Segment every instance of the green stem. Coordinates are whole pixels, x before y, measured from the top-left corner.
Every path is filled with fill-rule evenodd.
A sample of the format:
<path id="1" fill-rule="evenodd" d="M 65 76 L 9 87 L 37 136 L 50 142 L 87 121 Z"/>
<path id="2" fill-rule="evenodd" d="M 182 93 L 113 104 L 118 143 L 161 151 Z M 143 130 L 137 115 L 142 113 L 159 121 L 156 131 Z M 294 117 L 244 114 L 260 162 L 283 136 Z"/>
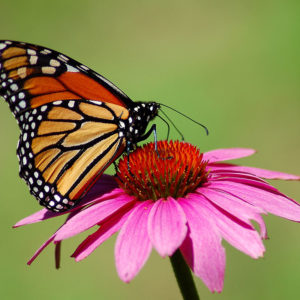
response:
<path id="1" fill-rule="evenodd" d="M 181 253 L 178 249 L 170 258 L 171 262 L 176 278 L 178 284 L 183 298 L 185 300 L 200 300 L 193 279 L 192 274 Z"/>

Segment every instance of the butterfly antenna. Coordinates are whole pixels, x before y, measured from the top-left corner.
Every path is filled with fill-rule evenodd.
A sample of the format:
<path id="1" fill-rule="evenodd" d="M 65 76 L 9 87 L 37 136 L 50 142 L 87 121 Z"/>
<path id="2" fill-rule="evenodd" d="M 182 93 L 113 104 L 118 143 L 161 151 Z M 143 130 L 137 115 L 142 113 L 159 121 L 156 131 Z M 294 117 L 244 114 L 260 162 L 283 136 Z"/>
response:
<path id="1" fill-rule="evenodd" d="M 167 126 L 167 140 L 166 138 L 167 142 L 169 140 L 170 126 L 168 122 L 160 116 L 158 114 L 158 116 Z"/>
<path id="2" fill-rule="evenodd" d="M 163 104 L 160 103 L 160 105 L 168 108 L 183 116 L 193 122 L 202 127 L 206 131 L 206 135 L 210 134 L 209 133 L 209 132 L 206 126 L 194 120 L 188 116 L 177 110 L 167 105 Z M 172 124 L 171 120 L 167 117 L 165 113 L 164 114 L 168 119 Z M 174 124 L 172 125 L 176 128 L 174 125 Z"/>
<path id="3" fill-rule="evenodd" d="M 176 126 L 172 120 L 166 115 L 166 112 L 165 114 L 161 108 L 160 109 L 160 110 L 162 113 L 168 120 L 173 126 L 178 133 L 180 134 L 182 141 L 184 141 L 184 137 L 182 133 Z"/>

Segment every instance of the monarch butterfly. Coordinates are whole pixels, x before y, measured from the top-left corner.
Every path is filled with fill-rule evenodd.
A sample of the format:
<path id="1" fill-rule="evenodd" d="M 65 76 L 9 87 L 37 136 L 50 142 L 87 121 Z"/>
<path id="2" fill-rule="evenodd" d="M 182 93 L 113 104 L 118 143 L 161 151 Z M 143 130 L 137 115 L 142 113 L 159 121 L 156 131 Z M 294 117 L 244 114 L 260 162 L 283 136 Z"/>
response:
<path id="1" fill-rule="evenodd" d="M 9 105 L 19 125 L 21 132 L 17 149 L 20 169 L 19 173 L 29 186 L 31 194 L 35 196 L 40 204 L 53 211 L 60 212 L 70 209 L 86 192 L 110 164 L 116 160 L 124 151 L 133 149 L 137 143 L 148 137 L 155 128 L 155 124 L 146 132 L 148 123 L 158 115 L 160 104 L 153 102 L 134 102 L 119 89 L 105 78 L 82 64 L 59 52 L 43 47 L 23 42 L 0 40 L 0 93 Z"/>

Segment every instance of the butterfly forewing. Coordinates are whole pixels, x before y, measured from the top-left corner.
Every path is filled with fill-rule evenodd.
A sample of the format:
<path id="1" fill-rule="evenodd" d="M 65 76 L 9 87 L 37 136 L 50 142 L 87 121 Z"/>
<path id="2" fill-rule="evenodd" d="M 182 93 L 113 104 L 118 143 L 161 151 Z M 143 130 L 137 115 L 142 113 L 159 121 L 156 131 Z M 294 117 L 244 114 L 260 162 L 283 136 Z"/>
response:
<path id="1" fill-rule="evenodd" d="M 35 108 L 48 103 L 60 100 L 66 100 L 89 99 L 102 101 L 115 104 L 126 107 L 130 106 L 132 102 L 126 95 L 104 77 L 85 66 L 63 54 L 40 46 L 24 43 L 9 41 L 0 41 L 0 77 L 1 83 L 0 90 L 0 94 L 4 96 L 16 116 L 20 115 L 22 111 Z"/>

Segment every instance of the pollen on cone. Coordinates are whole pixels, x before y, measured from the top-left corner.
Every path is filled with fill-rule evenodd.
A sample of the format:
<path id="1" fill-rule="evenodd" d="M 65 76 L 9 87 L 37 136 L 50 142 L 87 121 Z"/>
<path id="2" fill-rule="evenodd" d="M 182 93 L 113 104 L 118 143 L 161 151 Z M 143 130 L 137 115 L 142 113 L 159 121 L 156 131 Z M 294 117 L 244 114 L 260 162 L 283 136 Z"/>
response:
<path id="1" fill-rule="evenodd" d="M 205 170 L 207 162 L 203 160 L 203 154 L 194 146 L 190 144 L 176 141 L 175 142 L 159 141 L 157 144 L 157 152 L 154 143 L 150 143 L 139 148 L 128 156 L 126 155 L 121 159 L 118 166 L 117 179 L 119 184 L 128 194 L 136 196 L 140 200 L 167 198 L 169 196 L 176 198 L 185 196 L 188 193 L 193 191 L 206 181 L 208 173 Z"/>

